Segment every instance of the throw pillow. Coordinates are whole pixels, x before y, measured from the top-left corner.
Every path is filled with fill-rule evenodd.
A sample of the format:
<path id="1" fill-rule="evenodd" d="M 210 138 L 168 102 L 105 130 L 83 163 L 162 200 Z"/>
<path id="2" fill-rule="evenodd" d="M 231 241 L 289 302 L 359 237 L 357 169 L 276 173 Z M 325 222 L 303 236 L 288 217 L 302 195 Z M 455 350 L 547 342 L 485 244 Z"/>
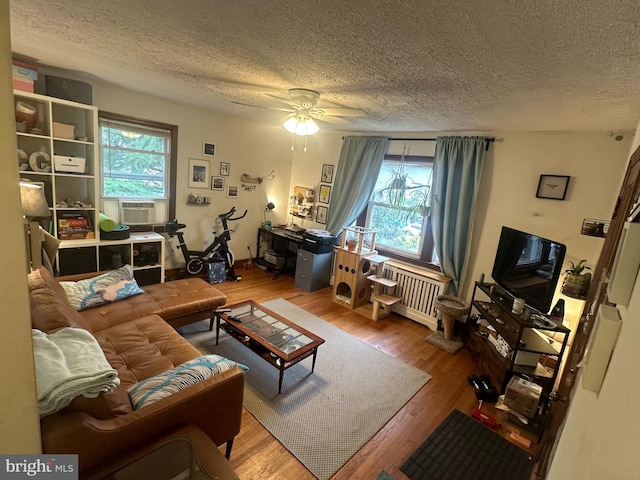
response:
<path id="1" fill-rule="evenodd" d="M 229 370 L 236 366 L 246 371 L 248 367 L 215 354 L 208 354 L 191 360 L 172 369 L 141 381 L 129 389 L 129 397 L 134 410 L 149 405 L 211 377 Z"/>
<path id="2" fill-rule="evenodd" d="M 126 265 L 120 268 L 92 278 L 75 282 L 59 282 L 62 287 L 65 291 L 69 302 L 76 310 L 80 310 L 123 299 L 143 292 L 133 277 L 133 269 L 130 265 Z"/>

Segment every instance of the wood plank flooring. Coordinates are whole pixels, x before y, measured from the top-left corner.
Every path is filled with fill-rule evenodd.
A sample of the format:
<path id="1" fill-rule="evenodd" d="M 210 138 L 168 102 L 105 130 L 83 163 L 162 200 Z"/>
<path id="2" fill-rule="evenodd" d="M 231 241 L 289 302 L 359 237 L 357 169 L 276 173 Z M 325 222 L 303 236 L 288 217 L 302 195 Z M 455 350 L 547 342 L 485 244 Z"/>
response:
<path id="1" fill-rule="evenodd" d="M 296 288 L 292 277 L 284 275 L 273 281 L 273 274 L 256 269 L 250 271 L 238 269 L 243 278 L 238 282 L 226 282 L 216 286 L 228 296 L 228 304 L 250 299 L 260 302 L 278 298 L 283 298 L 320 317 L 350 334 L 431 375 L 432 379 L 358 452 L 333 476 L 331 480 L 362 479 L 374 479 L 381 470 L 385 470 L 399 480 L 408 478 L 399 470 L 400 466 L 454 408 L 470 413 L 477 404 L 473 389 L 466 380 L 469 375 L 478 373 L 467 348 L 452 356 L 423 340 L 431 331 L 427 327 L 393 313 L 389 316 L 377 322 L 333 302 L 330 287 L 311 293 Z M 311 480 L 316 478 L 266 430 L 249 412 L 244 410 L 241 433 L 235 439 L 231 459 L 232 465 L 242 480 Z"/>

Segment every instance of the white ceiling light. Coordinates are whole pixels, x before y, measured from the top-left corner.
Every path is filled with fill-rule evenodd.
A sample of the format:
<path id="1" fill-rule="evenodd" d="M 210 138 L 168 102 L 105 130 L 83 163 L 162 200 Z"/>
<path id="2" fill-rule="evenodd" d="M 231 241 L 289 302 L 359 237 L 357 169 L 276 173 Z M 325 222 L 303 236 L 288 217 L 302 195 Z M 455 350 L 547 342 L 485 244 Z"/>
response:
<path id="1" fill-rule="evenodd" d="M 305 112 L 297 112 L 287 116 L 283 124 L 286 130 L 290 132 L 301 136 L 312 135 L 318 132 L 319 128 L 310 116 Z"/>

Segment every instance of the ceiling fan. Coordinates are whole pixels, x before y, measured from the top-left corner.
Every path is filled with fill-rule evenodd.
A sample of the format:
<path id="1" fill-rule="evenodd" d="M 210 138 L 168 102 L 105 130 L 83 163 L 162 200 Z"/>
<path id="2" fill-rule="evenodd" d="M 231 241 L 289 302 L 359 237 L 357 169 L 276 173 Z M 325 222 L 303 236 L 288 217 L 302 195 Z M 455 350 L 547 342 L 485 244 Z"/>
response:
<path id="1" fill-rule="evenodd" d="M 284 127 L 290 132 L 299 135 L 312 135 L 320 130 L 314 120 L 318 120 L 333 123 L 341 123 L 342 121 L 339 117 L 365 117 L 367 113 L 360 109 L 319 107 L 318 104 L 320 97 L 320 93 L 313 90 L 301 88 L 288 89 L 289 98 L 288 100 L 281 97 L 270 95 L 274 98 L 288 103 L 288 107 L 269 107 L 272 109 L 290 113 L 283 120 Z"/>

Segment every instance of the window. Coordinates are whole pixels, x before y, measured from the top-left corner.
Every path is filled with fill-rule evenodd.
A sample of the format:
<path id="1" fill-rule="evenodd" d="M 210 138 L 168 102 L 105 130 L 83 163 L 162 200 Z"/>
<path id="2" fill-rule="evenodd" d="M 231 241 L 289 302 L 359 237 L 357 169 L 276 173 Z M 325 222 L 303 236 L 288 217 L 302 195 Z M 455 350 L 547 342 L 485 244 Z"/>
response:
<path id="1" fill-rule="evenodd" d="M 155 205 L 155 223 L 163 223 L 175 215 L 175 183 L 177 140 L 177 127 L 156 122 L 132 118 L 110 113 L 100 112 L 100 149 L 102 210 L 109 216 L 119 218 L 118 206 L 120 200 L 153 201 Z"/>
<path id="2" fill-rule="evenodd" d="M 430 217 L 433 158 L 422 156 L 409 156 L 385 155 L 372 197 L 365 211 L 356 223 L 376 231 L 376 249 L 389 256 L 423 264 L 438 264 L 433 245 Z"/>

